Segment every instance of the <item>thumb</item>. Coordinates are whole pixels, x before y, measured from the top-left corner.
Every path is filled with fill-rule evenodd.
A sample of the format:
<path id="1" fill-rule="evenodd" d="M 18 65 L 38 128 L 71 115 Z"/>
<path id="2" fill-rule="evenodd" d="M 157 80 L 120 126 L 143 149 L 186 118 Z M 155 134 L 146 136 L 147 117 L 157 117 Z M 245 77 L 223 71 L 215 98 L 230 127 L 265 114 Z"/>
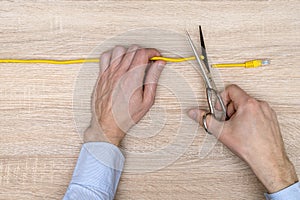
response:
<path id="1" fill-rule="evenodd" d="M 218 137 L 221 133 L 223 130 L 224 122 L 219 121 L 212 116 L 214 115 L 209 114 L 206 116 L 206 120 L 208 131 L 216 137 L 218 138 Z M 188 115 L 189 117 L 197 122 L 203 127 L 203 116 L 209 111 L 196 109 L 192 109 L 188 111 Z"/>

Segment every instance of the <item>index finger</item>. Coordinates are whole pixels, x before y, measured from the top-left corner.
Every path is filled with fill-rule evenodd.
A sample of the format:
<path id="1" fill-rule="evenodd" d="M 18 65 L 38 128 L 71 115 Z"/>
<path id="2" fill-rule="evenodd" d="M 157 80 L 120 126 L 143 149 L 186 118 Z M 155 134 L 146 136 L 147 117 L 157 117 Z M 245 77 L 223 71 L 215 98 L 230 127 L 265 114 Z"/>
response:
<path id="1" fill-rule="evenodd" d="M 133 60 L 131 64 L 130 69 L 141 66 L 147 65 L 152 57 L 160 56 L 160 55 L 159 51 L 153 48 L 140 48 L 142 49 L 138 49 Z"/>
<path id="2" fill-rule="evenodd" d="M 226 87 L 225 89 L 221 94 L 221 96 L 223 100 L 225 105 L 227 105 L 231 102 L 233 102 L 233 103 L 235 110 L 237 110 L 239 106 L 245 103 L 250 97 L 245 91 L 238 86 L 233 84 Z"/>
<path id="3" fill-rule="evenodd" d="M 149 62 L 150 62 L 150 58 L 157 56 L 160 56 L 160 54 L 156 49 L 150 48 L 144 48 L 137 50 L 137 51 L 130 66 L 128 70 L 130 70 L 134 69 L 137 75 L 138 82 L 141 83 L 143 82 L 146 70 Z"/>

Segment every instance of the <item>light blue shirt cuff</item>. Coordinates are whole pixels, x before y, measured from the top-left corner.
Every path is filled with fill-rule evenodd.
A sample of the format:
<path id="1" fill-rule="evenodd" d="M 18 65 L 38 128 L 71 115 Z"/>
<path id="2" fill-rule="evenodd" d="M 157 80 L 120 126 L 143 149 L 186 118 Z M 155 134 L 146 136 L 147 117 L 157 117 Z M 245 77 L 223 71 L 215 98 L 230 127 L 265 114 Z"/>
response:
<path id="1" fill-rule="evenodd" d="M 300 200 L 300 182 L 298 182 L 286 188 L 275 193 L 269 194 L 265 193 L 265 196 L 267 200 Z"/>
<path id="2" fill-rule="evenodd" d="M 118 147 L 109 143 L 101 142 L 92 142 L 83 144 L 72 178 L 71 182 L 64 197 L 64 200 L 75 199 L 113 199 L 116 192 L 119 180 L 122 172 L 125 159 Z"/>

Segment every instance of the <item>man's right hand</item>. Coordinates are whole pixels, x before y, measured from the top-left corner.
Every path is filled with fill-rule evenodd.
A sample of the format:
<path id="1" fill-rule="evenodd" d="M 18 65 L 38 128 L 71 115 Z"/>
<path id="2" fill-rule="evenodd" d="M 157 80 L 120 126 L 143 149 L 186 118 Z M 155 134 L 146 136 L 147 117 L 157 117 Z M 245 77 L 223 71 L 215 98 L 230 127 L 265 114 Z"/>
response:
<path id="1" fill-rule="evenodd" d="M 275 111 L 265 102 L 256 100 L 250 96 L 244 91 L 236 85 L 229 85 L 221 95 L 227 108 L 227 114 L 230 119 L 224 122 L 219 122 L 210 115 L 207 116 L 208 130 L 233 152 L 249 164 L 255 174 L 267 189 L 269 193 L 274 193 L 298 181 L 298 179 L 293 165 L 290 161 L 285 151 L 284 145 Z M 202 118 L 207 111 L 195 109 L 189 110 L 189 116 L 196 121 L 203 125 Z"/>

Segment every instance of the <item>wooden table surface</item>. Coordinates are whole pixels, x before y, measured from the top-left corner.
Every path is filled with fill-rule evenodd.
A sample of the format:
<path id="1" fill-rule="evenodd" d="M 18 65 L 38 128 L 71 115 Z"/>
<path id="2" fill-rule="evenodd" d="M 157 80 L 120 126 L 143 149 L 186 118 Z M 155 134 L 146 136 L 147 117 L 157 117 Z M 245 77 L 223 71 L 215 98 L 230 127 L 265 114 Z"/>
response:
<path id="1" fill-rule="evenodd" d="M 154 47 L 160 49 L 164 55 L 186 55 L 190 53 L 183 34 L 185 29 L 189 30 L 193 38 L 197 39 L 197 25 L 202 25 L 206 41 L 207 50 L 212 63 L 229 62 L 237 62 L 259 58 L 270 58 L 271 65 L 255 69 L 224 69 L 215 71 L 220 86 L 234 83 L 239 85 L 254 97 L 268 101 L 277 113 L 287 151 L 300 175 L 299 143 L 300 115 L 300 58 L 300 1 L 294 1 L 165 1 L 156 1 L 22 1 L 1 1 L 0 12 L 0 58 L 34 58 L 67 59 L 97 56 L 104 50 L 118 43 L 125 45 L 135 43 L 145 47 Z M 71 177 L 82 144 L 81 131 L 88 125 L 90 93 L 97 74 L 97 64 L 75 65 L 18 64 L 0 64 L 0 189 L 0 199 L 62 199 Z M 115 199 L 263 199 L 264 188 L 246 164 L 231 153 L 224 146 L 205 136 L 204 130 L 187 118 L 185 112 L 191 106 L 206 106 L 204 83 L 192 63 L 168 63 L 161 77 L 155 104 L 148 115 L 135 127 L 129 132 L 121 147 L 127 158 L 125 169 Z"/>

